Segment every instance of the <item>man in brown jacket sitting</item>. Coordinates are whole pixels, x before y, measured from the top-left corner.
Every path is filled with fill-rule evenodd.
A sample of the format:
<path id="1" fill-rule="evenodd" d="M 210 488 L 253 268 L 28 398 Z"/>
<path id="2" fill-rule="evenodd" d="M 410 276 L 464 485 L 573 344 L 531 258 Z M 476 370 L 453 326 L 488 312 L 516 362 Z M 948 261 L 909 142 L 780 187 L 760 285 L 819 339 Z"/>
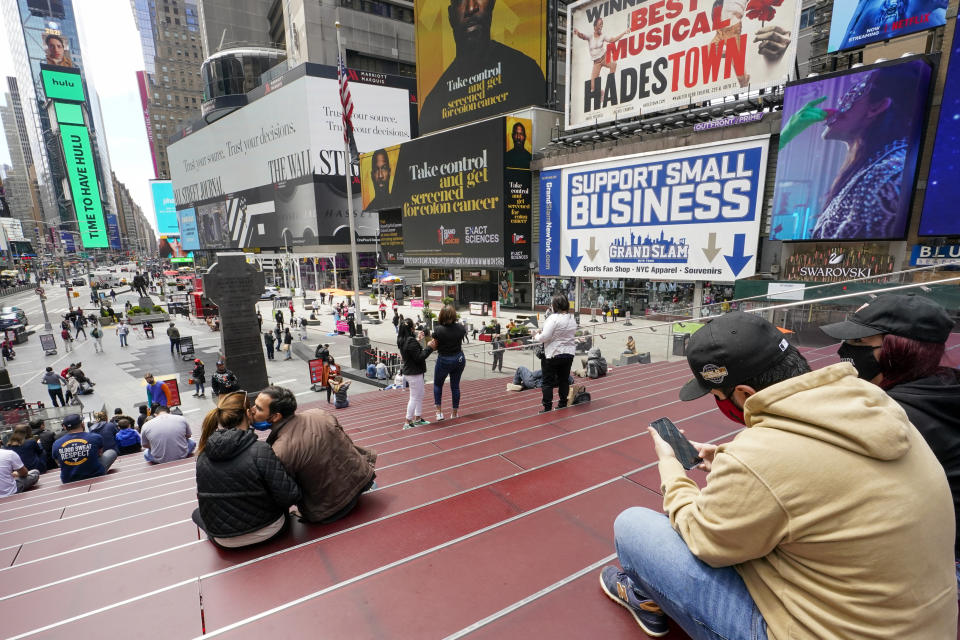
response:
<path id="1" fill-rule="evenodd" d="M 361 494 L 374 487 L 376 454 L 354 444 L 333 415 L 317 408 L 296 414 L 297 402 L 293 393 L 284 387 L 270 386 L 259 393 L 251 410 L 254 428 L 272 430 L 267 440 L 289 474 L 293 477 L 300 488 L 302 497 L 298 507 L 304 520 L 324 524 L 333 522 L 347 515 L 356 505 Z"/>

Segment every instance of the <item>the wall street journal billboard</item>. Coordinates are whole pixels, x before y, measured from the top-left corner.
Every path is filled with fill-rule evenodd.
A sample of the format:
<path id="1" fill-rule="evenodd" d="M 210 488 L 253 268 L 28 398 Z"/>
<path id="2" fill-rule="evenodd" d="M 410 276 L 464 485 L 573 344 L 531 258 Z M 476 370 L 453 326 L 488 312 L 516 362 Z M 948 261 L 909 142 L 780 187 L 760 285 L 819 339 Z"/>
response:
<path id="1" fill-rule="evenodd" d="M 568 7 L 566 129 L 575 129 L 689 105 L 714 98 L 784 83 L 793 74 L 801 2 L 746 2 L 739 0 L 709 3 L 698 0 L 662 0 L 636 3 L 613 0 L 584 0 Z"/>
<path id="2" fill-rule="evenodd" d="M 460 128 L 442 135 L 430 136 L 361 156 L 360 168 L 364 199 L 367 209 L 398 210 L 402 218 L 403 262 L 409 266 L 504 268 L 526 268 L 530 260 L 530 136 L 532 126 L 530 120 L 512 117 L 495 119 Z"/>
<path id="3" fill-rule="evenodd" d="M 545 71 L 546 67 L 546 0 L 475 0 L 460 2 L 445 0 L 415 0 L 416 31 L 416 58 L 420 133 L 426 133 L 513 111 L 526 106 L 543 104 L 546 97 Z"/>
<path id="4" fill-rule="evenodd" d="M 322 71 L 326 77 L 304 74 L 302 65 L 264 88 L 264 95 L 246 106 L 178 140 L 169 146 L 170 170 L 177 210 L 194 209 L 189 225 L 195 218 L 196 242 L 185 238 L 185 244 L 198 244 L 204 249 L 293 246 L 350 242 L 345 177 L 349 163 L 345 161 L 338 87 L 334 67 L 305 66 Z M 362 152 L 405 141 L 411 137 L 411 79 L 352 71 L 351 91 L 355 108 L 353 118 L 357 146 Z M 376 214 L 362 214 L 359 184 L 353 164 L 355 225 L 360 241 L 373 241 L 379 230 Z"/>

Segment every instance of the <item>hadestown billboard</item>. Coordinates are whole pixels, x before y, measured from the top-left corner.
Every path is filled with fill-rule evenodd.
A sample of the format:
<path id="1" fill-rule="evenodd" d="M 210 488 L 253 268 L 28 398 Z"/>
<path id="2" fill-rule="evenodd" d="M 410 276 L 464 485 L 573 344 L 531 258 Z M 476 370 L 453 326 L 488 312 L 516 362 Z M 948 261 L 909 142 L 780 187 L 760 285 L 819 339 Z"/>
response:
<path id="1" fill-rule="evenodd" d="M 641 116 L 666 109 L 681 108 L 716 98 L 785 83 L 793 75 L 802 2 L 748 2 L 744 0 L 705 2 L 701 0 L 660 0 L 653 2 L 606 0 L 586 0 L 570 5 L 567 47 L 566 130 Z"/>
<path id="2" fill-rule="evenodd" d="M 170 171 L 180 224 L 196 230 L 196 242 L 204 249 L 293 246 L 349 243 L 349 227 L 345 178 L 349 163 L 345 159 L 338 82 L 333 78 L 301 76 L 275 89 L 246 106 L 186 136 L 169 146 Z M 354 106 L 353 122 L 358 150 L 364 152 L 403 142 L 411 138 L 410 97 L 409 89 L 361 82 L 350 83 Z M 357 166 L 352 165 L 355 226 L 358 238 L 372 241 L 380 231 L 376 213 L 363 213 Z"/>
<path id="3" fill-rule="evenodd" d="M 544 169 L 540 175 L 540 274 L 550 276 L 614 277 L 688 281 L 695 280 L 732 281 L 755 274 L 756 259 L 769 136 L 758 136 L 739 140 L 614 158 L 609 160 Z"/>

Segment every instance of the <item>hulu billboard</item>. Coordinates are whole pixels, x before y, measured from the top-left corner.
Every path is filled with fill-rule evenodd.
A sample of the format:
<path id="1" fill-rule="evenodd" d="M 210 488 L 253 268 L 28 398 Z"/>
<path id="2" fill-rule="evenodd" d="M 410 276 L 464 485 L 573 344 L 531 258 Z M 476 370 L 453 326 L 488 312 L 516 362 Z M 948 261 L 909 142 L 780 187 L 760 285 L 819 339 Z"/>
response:
<path id="1" fill-rule="evenodd" d="M 99 188 L 88 131 L 86 127 L 77 125 L 60 123 L 60 130 L 67 174 L 82 241 L 85 249 L 109 247 L 109 240 L 106 228 Z"/>

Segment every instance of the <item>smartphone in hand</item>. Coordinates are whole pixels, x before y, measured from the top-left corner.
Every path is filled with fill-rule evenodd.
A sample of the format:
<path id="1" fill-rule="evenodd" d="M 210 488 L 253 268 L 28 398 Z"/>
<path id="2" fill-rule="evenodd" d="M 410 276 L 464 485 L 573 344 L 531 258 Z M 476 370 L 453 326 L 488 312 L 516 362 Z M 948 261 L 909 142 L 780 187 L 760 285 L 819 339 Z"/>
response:
<path id="1" fill-rule="evenodd" d="M 697 449 L 691 444 L 670 419 L 666 418 L 660 418 L 650 424 L 657 432 L 672 448 L 677 458 L 685 469 L 692 469 L 704 461 L 699 457 Z"/>

